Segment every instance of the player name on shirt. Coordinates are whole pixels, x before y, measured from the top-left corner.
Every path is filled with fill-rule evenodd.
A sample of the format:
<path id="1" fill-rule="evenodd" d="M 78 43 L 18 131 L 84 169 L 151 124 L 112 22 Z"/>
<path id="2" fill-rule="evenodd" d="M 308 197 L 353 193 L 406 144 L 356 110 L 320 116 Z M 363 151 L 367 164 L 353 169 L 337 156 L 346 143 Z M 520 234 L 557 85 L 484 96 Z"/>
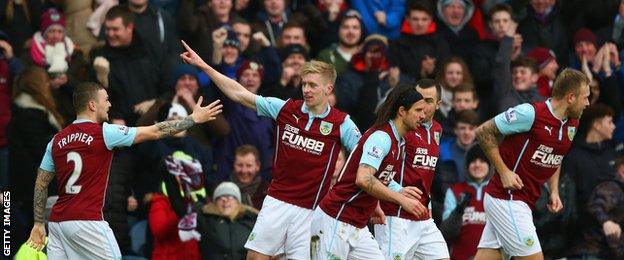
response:
<path id="1" fill-rule="evenodd" d="M 57 142 L 58 148 L 60 149 L 64 147 L 64 146 L 73 142 L 82 142 L 88 145 L 91 145 L 91 142 L 95 139 L 90 135 L 85 133 L 79 132 L 77 133 L 72 133 L 64 137 Z"/>
<path id="2" fill-rule="evenodd" d="M 310 153 L 316 155 L 320 155 L 323 151 L 325 144 L 324 142 L 316 140 L 312 138 L 299 135 L 299 128 L 292 126 L 289 124 L 285 124 L 284 131 L 282 135 L 281 140 L 287 145 L 292 148 Z"/>

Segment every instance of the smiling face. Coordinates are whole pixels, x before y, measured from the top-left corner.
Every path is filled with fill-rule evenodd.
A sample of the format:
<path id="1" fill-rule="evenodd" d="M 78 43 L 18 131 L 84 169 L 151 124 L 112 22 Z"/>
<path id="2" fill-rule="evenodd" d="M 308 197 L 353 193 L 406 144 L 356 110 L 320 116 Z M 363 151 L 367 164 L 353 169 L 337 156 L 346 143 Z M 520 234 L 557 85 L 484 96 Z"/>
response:
<path id="1" fill-rule="evenodd" d="M 92 101 L 89 102 L 89 106 L 93 109 L 96 115 L 96 120 L 98 123 L 105 122 L 109 120 L 108 112 L 111 106 L 112 106 L 109 100 L 109 97 L 105 89 L 101 89 L 97 91 L 97 96 L 96 100 Z"/>

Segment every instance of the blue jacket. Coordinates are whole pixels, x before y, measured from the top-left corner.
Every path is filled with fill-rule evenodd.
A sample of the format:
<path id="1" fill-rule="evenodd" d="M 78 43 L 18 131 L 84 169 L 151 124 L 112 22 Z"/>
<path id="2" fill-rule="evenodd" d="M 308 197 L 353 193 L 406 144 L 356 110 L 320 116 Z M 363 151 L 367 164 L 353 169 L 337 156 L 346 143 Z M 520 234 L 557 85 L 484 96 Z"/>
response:
<path id="1" fill-rule="evenodd" d="M 400 36 L 400 29 L 405 13 L 405 0 L 353 0 L 351 3 L 351 7 L 356 10 L 361 14 L 366 32 L 366 36 L 375 33 L 381 34 L 385 36 L 390 40 L 394 40 Z M 376 11 L 382 11 L 386 13 L 386 26 L 379 25 L 374 15 Z"/>

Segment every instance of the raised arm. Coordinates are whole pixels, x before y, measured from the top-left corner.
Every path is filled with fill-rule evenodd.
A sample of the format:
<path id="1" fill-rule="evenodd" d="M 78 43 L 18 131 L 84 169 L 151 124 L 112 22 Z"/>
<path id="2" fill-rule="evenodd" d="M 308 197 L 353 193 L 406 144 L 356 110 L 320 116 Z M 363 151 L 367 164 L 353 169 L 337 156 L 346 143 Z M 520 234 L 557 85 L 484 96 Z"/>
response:
<path id="1" fill-rule="evenodd" d="M 175 134 L 188 129 L 197 123 L 203 123 L 209 121 L 214 120 L 221 111 L 222 106 L 219 100 L 215 101 L 208 105 L 203 107 L 201 105 L 203 98 L 201 95 L 193 110 L 192 114 L 180 119 L 171 120 L 160 122 L 150 126 L 142 127 L 137 128 L 136 136 L 134 139 L 133 144 L 140 143 L 145 141 L 154 140 L 174 135 Z"/>
<path id="2" fill-rule="evenodd" d="M 252 109 L 256 110 L 256 94 L 249 91 L 236 81 L 222 74 L 210 66 L 193 50 L 182 40 L 182 43 L 186 51 L 180 55 L 184 62 L 196 66 L 206 73 L 215 84 L 225 95 L 227 97 L 234 101 Z"/>

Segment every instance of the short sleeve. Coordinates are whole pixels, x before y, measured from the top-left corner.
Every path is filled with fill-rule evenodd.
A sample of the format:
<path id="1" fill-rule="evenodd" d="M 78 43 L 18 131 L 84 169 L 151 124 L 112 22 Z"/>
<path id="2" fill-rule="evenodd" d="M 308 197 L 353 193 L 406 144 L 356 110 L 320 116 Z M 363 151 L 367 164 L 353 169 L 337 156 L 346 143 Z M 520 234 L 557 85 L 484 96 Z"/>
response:
<path id="1" fill-rule="evenodd" d="M 39 167 L 41 169 L 50 172 L 55 172 L 55 165 L 52 156 L 52 144 L 53 140 L 51 140 L 48 144 L 46 148 L 46 150 Z"/>
<path id="2" fill-rule="evenodd" d="M 360 164 L 366 164 L 378 170 L 382 162 L 388 153 L 391 147 L 391 141 L 390 136 L 386 133 L 382 131 L 377 131 L 370 135 L 363 145 L 363 149 L 360 161 Z"/>
<path id="3" fill-rule="evenodd" d="M 358 142 L 361 137 L 361 134 L 358 128 L 348 115 L 340 126 L 341 142 L 348 152 L 350 152 L 354 149 Z"/>
<path id="4" fill-rule="evenodd" d="M 265 97 L 258 95 L 256 97 L 256 103 L 257 115 L 262 116 L 269 117 L 273 119 L 276 119 L 279 112 L 286 102 L 286 101 L 282 100 L 278 98 L 270 97 Z"/>
<path id="5" fill-rule="evenodd" d="M 136 136 L 137 131 L 137 127 L 130 127 L 122 125 L 103 123 L 103 131 L 104 141 L 108 149 L 111 150 L 116 147 L 128 146 L 132 145 Z"/>
<path id="6" fill-rule="evenodd" d="M 531 128 L 535 118 L 535 111 L 534 107 L 530 104 L 525 103 L 509 109 L 505 112 L 501 113 L 494 118 L 495 123 L 500 132 L 504 135 L 508 135 L 520 133 L 529 131 Z"/>

